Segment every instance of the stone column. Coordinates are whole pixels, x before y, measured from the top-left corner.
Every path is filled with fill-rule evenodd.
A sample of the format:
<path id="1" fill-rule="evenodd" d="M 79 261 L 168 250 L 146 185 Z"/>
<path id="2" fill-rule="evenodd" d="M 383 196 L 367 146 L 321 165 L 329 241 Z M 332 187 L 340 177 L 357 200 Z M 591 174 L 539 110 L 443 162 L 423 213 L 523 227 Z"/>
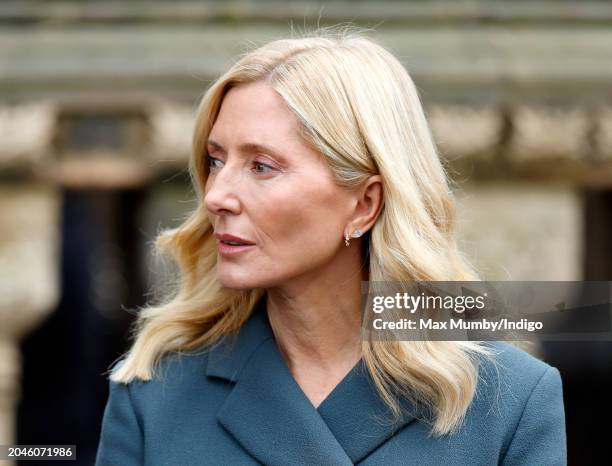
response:
<path id="1" fill-rule="evenodd" d="M 37 181 L 33 173 L 44 166 L 49 153 L 49 145 L 55 121 L 55 108 L 47 102 L 0 107 L 0 225 L 0 353 L 0 444 L 16 444 L 16 410 L 20 395 L 20 376 L 21 372 L 20 343 L 24 336 L 42 322 L 55 306 L 59 298 L 59 219 L 60 191 L 54 184 Z M 11 462 L 2 463 L 11 466 Z"/>
<path id="2" fill-rule="evenodd" d="M 27 333 L 40 324 L 57 303 L 59 296 L 59 234 L 58 230 L 59 206 L 59 193 L 55 187 L 29 184 L 7 185 L 0 185 L 0 269 L 3 277 L 0 281 L 0 444 L 11 444 L 16 442 L 15 417 L 20 391 L 20 341 Z"/>

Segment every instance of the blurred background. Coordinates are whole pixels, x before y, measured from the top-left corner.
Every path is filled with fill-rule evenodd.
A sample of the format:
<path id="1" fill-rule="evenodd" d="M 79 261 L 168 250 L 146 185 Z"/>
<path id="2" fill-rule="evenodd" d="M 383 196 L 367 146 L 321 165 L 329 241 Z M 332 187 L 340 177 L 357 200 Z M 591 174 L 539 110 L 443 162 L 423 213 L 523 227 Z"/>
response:
<path id="1" fill-rule="evenodd" d="M 316 27 L 346 22 L 376 29 L 368 34 L 398 55 L 417 85 L 441 154 L 457 189 L 460 245 L 487 280 L 612 280 L 612 1 L 387 1 L 90 1 L 4 1 L 0 3 L 0 336 L 0 444 L 77 444 L 77 461 L 69 464 L 88 465 L 94 462 L 108 385 L 104 372 L 128 346 L 128 325 L 159 283 L 158 265 L 151 257 L 150 243 L 161 228 L 177 225 L 194 203 L 186 167 L 196 106 L 210 82 L 229 67 L 237 55 L 256 44 Z M 545 343 L 529 350 L 561 369 L 564 385 L 570 465 L 610 464 L 612 343 L 590 342 Z"/>

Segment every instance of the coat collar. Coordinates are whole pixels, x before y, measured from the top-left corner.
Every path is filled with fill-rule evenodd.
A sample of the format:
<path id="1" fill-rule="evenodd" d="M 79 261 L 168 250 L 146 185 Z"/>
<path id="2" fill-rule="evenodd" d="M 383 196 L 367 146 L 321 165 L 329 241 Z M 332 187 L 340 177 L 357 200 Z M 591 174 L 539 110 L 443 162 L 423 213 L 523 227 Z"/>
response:
<path id="1" fill-rule="evenodd" d="M 217 419 L 247 451 L 264 464 L 302 464 L 306 459 L 309 464 L 356 464 L 414 419 L 411 405 L 405 401 L 402 419 L 393 426 L 388 423 L 390 412 L 378 395 L 361 359 L 317 408 L 312 405 L 291 374 L 277 346 L 268 320 L 264 295 L 236 336 L 224 339 L 209 351 L 207 375 L 236 383 L 218 411 Z"/>

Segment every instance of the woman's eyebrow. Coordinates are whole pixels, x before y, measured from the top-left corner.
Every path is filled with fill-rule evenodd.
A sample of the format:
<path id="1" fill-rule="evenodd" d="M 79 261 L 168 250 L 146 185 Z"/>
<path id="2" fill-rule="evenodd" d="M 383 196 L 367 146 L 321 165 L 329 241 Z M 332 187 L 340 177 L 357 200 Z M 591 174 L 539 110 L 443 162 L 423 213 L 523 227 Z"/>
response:
<path id="1" fill-rule="evenodd" d="M 239 150 L 242 152 L 260 152 L 267 153 L 280 159 L 281 161 L 285 161 L 285 157 L 284 157 L 276 150 L 262 144 L 256 143 L 244 143 L 239 146 Z M 218 143 L 210 139 L 208 139 L 207 143 L 208 145 L 220 150 L 224 150 L 222 146 Z"/>

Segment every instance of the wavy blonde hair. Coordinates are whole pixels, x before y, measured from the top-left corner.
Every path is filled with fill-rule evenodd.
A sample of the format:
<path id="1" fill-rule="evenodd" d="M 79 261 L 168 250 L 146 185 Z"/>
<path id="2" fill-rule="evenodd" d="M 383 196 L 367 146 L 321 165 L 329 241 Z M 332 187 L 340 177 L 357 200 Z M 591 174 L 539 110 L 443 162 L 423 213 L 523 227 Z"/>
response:
<path id="1" fill-rule="evenodd" d="M 415 85 L 402 65 L 390 52 L 367 37 L 355 27 L 332 27 L 305 34 L 301 37 L 275 40 L 245 54 L 207 90 L 198 107 L 189 169 L 200 204 L 179 227 L 161 232 L 155 241 L 156 250 L 169 253 L 179 267 L 179 280 L 173 294 L 162 303 L 141 309 L 132 329 L 134 341 L 122 366 L 112 374 L 111 380 L 127 383 L 134 379 L 151 380 L 156 365 L 164 354 L 209 347 L 226 335 L 237 332 L 249 317 L 254 306 L 266 291 L 260 289 L 236 290 L 223 288 L 216 278 L 217 249 L 211 223 L 201 205 L 208 171 L 205 161 L 207 139 L 226 92 L 232 87 L 257 81 L 265 81 L 280 95 L 299 120 L 302 137 L 325 157 L 339 187 L 353 188 L 372 175 L 379 174 L 383 181 L 384 204 L 376 223 L 364 238 L 364 253 L 371 281 L 433 281 L 478 280 L 477 275 L 458 250 L 454 230 L 454 203 L 444 169 L 438 156 Z M 363 359 L 380 395 L 395 417 L 401 414 L 400 396 L 405 396 L 430 410 L 431 433 L 438 435 L 451 433 L 459 427 L 475 394 L 478 377 L 478 355 L 489 355 L 487 348 L 477 342 L 431 341 L 373 341 L 367 339 L 362 342 Z"/>

